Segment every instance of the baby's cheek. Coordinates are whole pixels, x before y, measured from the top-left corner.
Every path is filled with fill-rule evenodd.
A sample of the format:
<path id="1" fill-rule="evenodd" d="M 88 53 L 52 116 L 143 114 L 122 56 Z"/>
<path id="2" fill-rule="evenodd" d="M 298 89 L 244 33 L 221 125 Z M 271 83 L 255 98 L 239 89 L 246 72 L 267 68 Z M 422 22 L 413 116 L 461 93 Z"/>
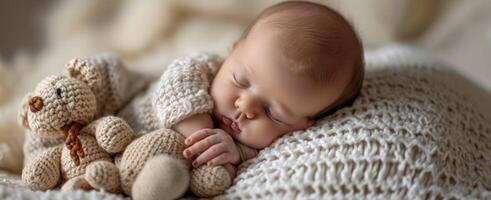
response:
<path id="1" fill-rule="evenodd" d="M 265 147 L 270 145 L 274 140 L 276 137 L 277 130 L 266 122 L 260 122 L 253 124 L 251 122 L 249 131 L 248 129 L 249 135 L 248 141 L 252 144 L 248 145 L 257 149 L 261 149 Z"/>

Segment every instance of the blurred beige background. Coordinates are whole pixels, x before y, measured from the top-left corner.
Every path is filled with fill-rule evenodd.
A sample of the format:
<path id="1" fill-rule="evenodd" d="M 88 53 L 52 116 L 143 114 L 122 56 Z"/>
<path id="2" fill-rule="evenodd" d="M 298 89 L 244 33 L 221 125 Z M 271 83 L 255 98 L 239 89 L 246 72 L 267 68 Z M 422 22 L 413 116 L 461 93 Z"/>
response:
<path id="1" fill-rule="evenodd" d="M 0 0 L 0 91 L 0 168 L 18 172 L 21 168 L 23 130 L 17 126 L 15 117 L 19 101 L 26 92 L 32 89 L 35 84 L 48 74 L 62 72 L 65 63 L 71 58 L 106 51 L 118 52 L 125 60 L 129 67 L 152 76 L 159 76 L 170 61 L 178 56 L 192 52 L 203 50 L 216 52 L 226 56 L 228 45 L 236 39 L 247 24 L 264 8 L 281 0 L 82 0 L 51 0 Z M 351 22 L 360 35 L 367 50 L 375 49 L 391 43 L 404 43 L 418 47 L 442 59 L 487 91 L 491 90 L 491 1 L 485 0 L 462 1 L 454 0 L 375 0 L 368 1 L 350 0 L 336 0 L 326 1 L 316 0 L 338 10 Z"/>

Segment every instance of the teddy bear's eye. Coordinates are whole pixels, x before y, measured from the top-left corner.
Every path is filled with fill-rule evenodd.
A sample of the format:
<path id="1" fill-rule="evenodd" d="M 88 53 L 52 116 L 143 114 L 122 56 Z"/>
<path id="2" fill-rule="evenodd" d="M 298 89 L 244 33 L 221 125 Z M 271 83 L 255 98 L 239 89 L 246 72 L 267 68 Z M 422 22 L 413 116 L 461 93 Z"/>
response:
<path id="1" fill-rule="evenodd" d="M 62 90 L 59 88 L 57 88 L 56 91 L 57 96 L 60 97 L 61 97 Z"/>

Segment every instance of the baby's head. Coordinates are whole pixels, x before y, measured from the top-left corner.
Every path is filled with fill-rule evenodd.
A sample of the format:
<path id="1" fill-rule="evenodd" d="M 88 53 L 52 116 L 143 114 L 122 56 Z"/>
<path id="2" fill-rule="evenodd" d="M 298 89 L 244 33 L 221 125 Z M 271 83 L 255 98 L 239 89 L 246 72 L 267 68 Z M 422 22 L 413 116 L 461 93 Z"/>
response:
<path id="1" fill-rule="evenodd" d="M 306 2 L 284 2 L 265 9 L 254 22 L 244 33 L 240 39 L 229 48 L 230 54 L 226 59 L 213 81 L 210 92 L 215 103 L 213 114 L 218 127 L 225 130 L 241 143 L 256 149 L 261 149 L 269 145 L 277 138 L 289 132 L 308 128 L 318 119 L 323 117 L 342 107 L 350 104 L 357 96 L 361 88 L 364 74 L 362 45 L 351 26 L 340 14 L 322 5 Z"/>

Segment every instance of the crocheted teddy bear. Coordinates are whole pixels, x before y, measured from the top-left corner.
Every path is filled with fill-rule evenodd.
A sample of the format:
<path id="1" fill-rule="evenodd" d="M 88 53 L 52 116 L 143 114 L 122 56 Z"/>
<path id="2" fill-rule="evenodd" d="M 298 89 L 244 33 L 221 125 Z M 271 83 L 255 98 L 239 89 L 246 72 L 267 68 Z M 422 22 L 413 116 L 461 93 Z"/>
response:
<path id="1" fill-rule="evenodd" d="M 92 55 L 85 57 L 75 58 L 67 63 L 67 70 L 71 77 L 78 79 L 85 82 L 90 83 L 92 90 L 96 97 L 96 113 L 93 119 L 98 119 L 103 116 L 108 115 L 114 115 L 123 105 L 127 104 L 130 99 L 134 97 L 136 93 L 143 89 L 147 84 L 147 80 L 142 75 L 127 69 L 124 63 L 116 55 L 107 53 Z M 64 142 L 63 138 L 57 139 L 39 137 L 30 130 L 26 130 L 23 150 L 24 154 L 24 163 L 27 163 L 39 153 Z M 23 120 L 21 116 L 20 120 Z"/>
<path id="2" fill-rule="evenodd" d="M 211 113 L 213 102 L 207 90 L 211 84 L 211 80 L 217 72 L 223 60 L 215 55 L 202 53 L 190 56 L 185 56 L 177 59 L 169 65 L 158 83 L 152 84 L 148 90 L 135 97 L 118 115 L 127 121 L 136 133 L 143 135 L 136 139 L 127 147 L 122 156 L 117 162 L 120 169 L 122 189 L 126 194 L 130 195 L 135 199 L 161 199 L 165 198 L 172 199 L 180 197 L 188 188 L 196 195 L 200 197 L 211 197 L 222 193 L 232 184 L 232 179 L 223 166 L 211 166 L 203 165 L 196 169 L 190 167 L 190 162 L 182 157 L 184 146 L 184 136 L 171 129 L 173 125 L 190 116 L 201 113 Z"/>
<path id="3" fill-rule="evenodd" d="M 33 94 L 28 94 L 24 99 L 24 103 L 19 114 L 19 121 L 22 125 L 30 130 L 32 144 L 36 145 L 49 143 L 48 140 L 54 140 L 48 145 L 31 152 L 22 172 L 22 182 L 33 190 L 47 190 L 55 187 L 62 181 L 67 181 L 62 185 L 62 190 L 80 189 L 101 189 L 111 192 L 120 192 L 120 186 L 119 171 L 112 161 L 111 155 L 123 151 L 133 139 L 135 134 L 128 124 L 121 118 L 110 116 L 95 118 L 115 111 L 118 106 L 130 98 L 131 90 L 124 94 L 119 92 L 124 90 L 109 90 L 103 86 L 115 88 L 117 84 L 127 82 L 128 74 L 118 67 L 117 58 L 101 56 L 88 59 L 74 59 L 68 64 L 69 76 L 55 75 L 47 77 L 37 85 Z M 65 144 L 56 143 L 60 138 L 64 139 Z M 42 143 L 36 143 L 32 141 L 42 141 Z M 125 76 L 114 77 L 116 74 Z M 110 73 L 116 71 L 124 73 Z"/>

